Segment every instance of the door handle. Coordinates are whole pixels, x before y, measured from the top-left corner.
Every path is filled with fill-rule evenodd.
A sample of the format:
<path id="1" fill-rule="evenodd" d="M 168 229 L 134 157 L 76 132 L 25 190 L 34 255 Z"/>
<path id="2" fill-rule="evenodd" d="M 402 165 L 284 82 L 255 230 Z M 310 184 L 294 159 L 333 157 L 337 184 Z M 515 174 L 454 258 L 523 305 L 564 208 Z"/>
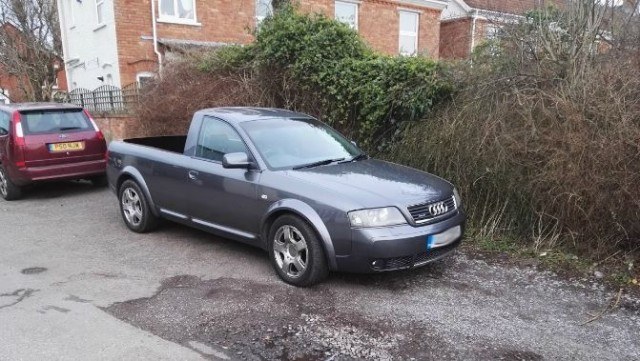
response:
<path id="1" fill-rule="evenodd" d="M 194 181 L 198 180 L 199 172 L 191 170 L 191 171 L 188 172 L 188 175 L 189 179 Z"/>

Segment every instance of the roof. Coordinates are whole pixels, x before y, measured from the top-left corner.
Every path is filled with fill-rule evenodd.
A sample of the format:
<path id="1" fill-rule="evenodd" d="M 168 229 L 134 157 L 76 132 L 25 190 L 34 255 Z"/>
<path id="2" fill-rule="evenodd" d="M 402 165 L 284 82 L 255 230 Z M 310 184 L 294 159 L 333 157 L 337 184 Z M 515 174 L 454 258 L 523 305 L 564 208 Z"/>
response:
<path id="1" fill-rule="evenodd" d="M 504 1 L 488 0 L 464 0 L 463 3 L 473 9 L 492 11 L 511 14 L 523 14 L 530 10 L 547 6 L 557 2 L 553 0 L 526 0 L 510 1 L 502 0 Z"/>
<path id="2" fill-rule="evenodd" d="M 174 39 L 160 38 L 157 43 L 170 47 L 208 47 L 213 48 L 226 46 L 231 44 L 222 42 L 200 41 L 192 40 Z"/>
<path id="3" fill-rule="evenodd" d="M 306 114 L 283 109 L 271 108 L 245 107 L 224 107 L 222 108 L 212 108 L 200 110 L 196 114 L 212 116 L 222 119 L 231 123 L 236 123 L 277 118 L 313 118 Z"/>
<path id="4" fill-rule="evenodd" d="M 4 105 L 0 105 L 0 109 L 12 111 L 27 111 L 50 110 L 55 110 L 78 109 L 83 109 L 79 106 L 74 104 L 64 103 L 51 103 L 41 102 L 37 103 L 33 102 L 31 103 L 15 103 Z"/>

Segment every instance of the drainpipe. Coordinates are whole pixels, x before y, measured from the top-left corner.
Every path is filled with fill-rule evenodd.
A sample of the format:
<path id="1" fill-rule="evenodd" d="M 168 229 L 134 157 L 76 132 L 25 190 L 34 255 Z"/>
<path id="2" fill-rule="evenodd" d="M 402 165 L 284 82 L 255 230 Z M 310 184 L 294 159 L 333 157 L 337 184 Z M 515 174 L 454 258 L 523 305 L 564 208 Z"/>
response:
<path id="1" fill-rule="evenodd" d="M 157 32 L 156 9 L 155 4 L 157 0 L 150 0 L 151 4 L 152 27 L 153 40 L 154 52 L 157 56 L 158 60 L 158 75 L 161 77 L 163 64 L 162 63 L 162 55 L 159 50 Z"/>
<path id="2" fill-rule="evenodd" d="M 476 29 L 477 20 L 478 14 L 478 9 L 474 10 L 473 17 L 471 34 L 470 53 L 469 55 L 471 55 L 475 47 Z"/>

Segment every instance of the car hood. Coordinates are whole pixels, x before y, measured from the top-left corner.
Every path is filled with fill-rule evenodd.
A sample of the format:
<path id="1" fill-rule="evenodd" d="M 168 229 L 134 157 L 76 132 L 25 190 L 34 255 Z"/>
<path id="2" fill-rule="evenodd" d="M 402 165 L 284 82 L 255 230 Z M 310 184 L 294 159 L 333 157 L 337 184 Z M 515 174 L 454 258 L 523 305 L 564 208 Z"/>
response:
<path id="1" fill-rule="evenodd" d="M 287 171 L 287 176 L 317 185 L 327 191 L 346 197 L 359 204 L 364 208 L 386 206 L 390 205 L 405 206 L 423 202 L 441 200 L 452 195 L 453 187 L 450 183 L 434 175 L 411 168 L 396 164 L 373 159 L 337 164 L 307 169 Z"/>

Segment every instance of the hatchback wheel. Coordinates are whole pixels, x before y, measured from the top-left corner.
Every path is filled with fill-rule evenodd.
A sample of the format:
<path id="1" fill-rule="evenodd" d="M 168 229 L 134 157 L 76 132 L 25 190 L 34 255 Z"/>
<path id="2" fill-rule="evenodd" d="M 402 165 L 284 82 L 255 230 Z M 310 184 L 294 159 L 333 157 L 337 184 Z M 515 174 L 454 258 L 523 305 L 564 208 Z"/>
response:
<path id="1" fill-rule="evenodd" d="M 323 247 L 314 231 L 304 220 L 292 215 L 286 215 L 277 219 L 272 226 L 270 232 L 270 258 L 277 273 L 287 283 L 301 287 L 314 285 L 322 281 L 328 274 L 328 267 Z"/>
<path id="2" fill-rule="evenodd" d="M 22 195 L 22 191 L 20 187 L 14 184 L 10 179 L 4 167 L 0 166 L 0 195 L 4 199 L 8 201 L 15 200 L 19 199 Z"/>
<path id="3" fill-rule="evenodd" d="M 136 182 L 128 180 L 121 185 L 119 192 L 120 207 L 122 216 L 125 223 L 132 231 L 139 233 L 143 233 L 151 231 L 156 228 L 159 223 L 159 218 L 152 213 L 148 202 L 144 194 Z"/>

